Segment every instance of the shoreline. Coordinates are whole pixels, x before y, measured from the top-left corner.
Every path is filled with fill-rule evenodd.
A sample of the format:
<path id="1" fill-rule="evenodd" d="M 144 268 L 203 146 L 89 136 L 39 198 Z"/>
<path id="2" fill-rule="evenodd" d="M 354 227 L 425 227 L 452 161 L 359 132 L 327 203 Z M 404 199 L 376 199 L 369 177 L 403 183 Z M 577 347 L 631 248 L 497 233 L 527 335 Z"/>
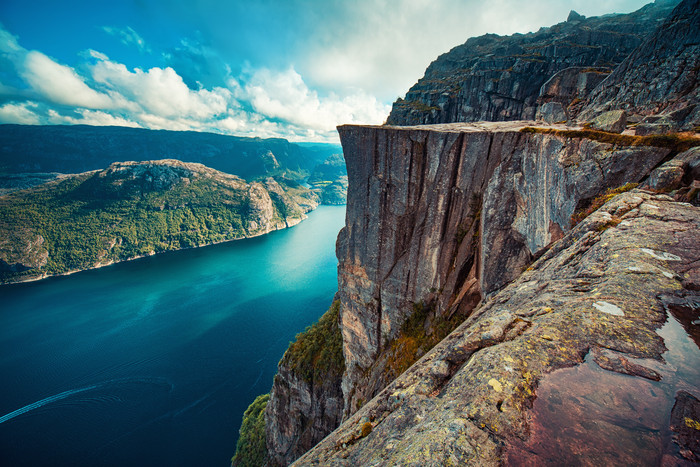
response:
<path id="1" fill-rule="evenodd" d="M 191 247 L 186 247 L 159 251 L 118 260 L 114 260 L 104 263 L 98 263 L 90 267 L 80 269 L 76 269 L 54 274 L 45 274 L 38 276 L 34 276 L 17 280 L 0 282 L 0 287 L 18 284 L 36 282 L 51 278 L 67 276 L 86 271 L 94 270 L 120 263 L 141 259 L 154 256 L 165 253 L 188 250 L 221 244 L 240 240 L 256 238 L 274 232 L 290 228 L 295 226 L 308 218 L 308 213 L 316 210 L 318 206 L 302 214 L 302 218 L 288 218 L 284 220 L 284 227 L 279 222 L 276 227 L 251 235 L 208 243 L 203 244 Z"/>

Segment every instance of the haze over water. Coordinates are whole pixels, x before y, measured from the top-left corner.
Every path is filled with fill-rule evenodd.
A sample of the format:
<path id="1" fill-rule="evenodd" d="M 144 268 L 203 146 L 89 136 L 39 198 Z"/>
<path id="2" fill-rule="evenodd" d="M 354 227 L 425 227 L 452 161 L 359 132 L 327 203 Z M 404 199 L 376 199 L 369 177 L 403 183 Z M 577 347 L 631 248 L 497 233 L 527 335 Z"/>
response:
<path id="1" fill-rule="evenodd" d="M 38 282 L 0 287 L 0 372 L 4 384 L 0 393 L 0 464 L 11 465 L 227 465 L 234 452 L 242 413 L 257 395 L 269 392 L 278 362 L 293 336 L 318 319 L 330 304 L 337 287 L 335 239 L 344 222 L 345 207 L 321 206 L 299 225 L 261 237 L 166 254 Z"/>

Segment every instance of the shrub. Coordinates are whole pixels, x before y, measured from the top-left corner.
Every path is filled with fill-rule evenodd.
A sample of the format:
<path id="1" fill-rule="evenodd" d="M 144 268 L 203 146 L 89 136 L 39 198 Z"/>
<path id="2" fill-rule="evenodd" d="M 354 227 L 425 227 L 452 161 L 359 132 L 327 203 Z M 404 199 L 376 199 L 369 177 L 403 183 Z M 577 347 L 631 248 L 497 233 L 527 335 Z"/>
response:
<path id="1" fill-rule="evenodd" d="M 296 335 L 296 340 L 290 344 L 282 359 L 282 363 L 308 383 L 321 383 L 328 378 L 339 378 L 345 370 L 345 365 L 342 350 L 342 335 L 338 324 L 340 305 L 340 301 L 336 300 L 325 314 L 314 325 L 307 327 L 305 331 Z"/>
<path id="2" fill-rule="evenodd" d="M 266 394 L 257 397 L 246 410 L 243 416 L 241 427 L 239 431 L 240 435 L 237 443 L 236 452 L 231 461 L 231 465 L 237 467 L 258 467 L 263 465 L 267 453 L 265 439 L 265 425 L 264 414 L 270 395 Z"/>

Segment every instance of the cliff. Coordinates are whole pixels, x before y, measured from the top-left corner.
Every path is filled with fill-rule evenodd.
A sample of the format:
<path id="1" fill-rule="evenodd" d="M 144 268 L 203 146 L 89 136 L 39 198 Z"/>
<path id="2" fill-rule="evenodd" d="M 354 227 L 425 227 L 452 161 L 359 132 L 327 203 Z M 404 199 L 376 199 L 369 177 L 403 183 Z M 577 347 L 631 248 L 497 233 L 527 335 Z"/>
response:
<path id="1" fill-rule="evenodd" d="M 683 1 L 655 32 L 651 35 L 631 54 L 589 95 L 583 111 L 578 118 L 584 121 L 589 120 L 604 111 L 621 109 L 644 119 L 635 128 L 637 134 L 662 133 L 675 129 L 686 130 L 696 129 L 700 123 L 700 41 L 700 0 Z"/>
<path id="2" fill-rule="evenodd" d="M 595 464 L 680 462 L 699 457 L 694 415 L 700 410 L 698 313 L 698 251 L 700 156 L 698 134 L 677 129 L 696 129 L 697 75 L 695 51 L 699 10 L 696 0 L 656 2 L 634 13 L 586 19 L 572 13 L 567 22 L 529 35 L 476 37 L 435 61 L 403 100 L 395 104 L 386 126 L 339 126 L 349 178 L 346 226 L 338 237 L 340 317 L 345 371 L 340 382 L 344 407 L 328 406 L 306 386 L 265 414 L 268 421 L 311 404 L 309 411 L 342 418 L 342 425 L 296 462 L 300 465 L 427 465 L 576 463 L 585 457 Z M 266 425 L 267 452 L 286 453 L 286 457 L 270 455 L 268 465 L 285 464 L 313 444 L 294 420 L 287 420 L 283 445 L 278 426 Z M 290 380 L 288 360 L 278 368 Z"/>
<path id="3" fill-rule="evenodd" d="M 346 418 L 399 375 L 391 368 L 398 358 L 415 361 L 427 348 L 398 349 L 390 344 L 402 337 L 402 327 L 421 304 L 430 308 L 423 330 L 430 335 L 457 315 L 464 319 L 482 299 L 518 277 L 526 267 L 571 229 L 571 217 L 607 189 L 641 181 L 652 168 L 677 149 L 642 144 L 651 140 L 621 138 L 616 142 L 604 142 L 605 134 L 557 129 L 523 131 L 529 123 L 483 123 L 475 124 L 454 124 L 414 127 L 339 127 L 350 178 L 347 221 L 338 238 L 339 290 L 346 371 L 343 381 Z"/>
<path id="4" fill-rule="evenodd" d="M 567 120 L 567 111 L 575 114 L 580 107 L 580 102 L 658 27 L 678 2 L 673 0 L 654 2 L 633 13 L 586 18 L 572 12 L 567 21 L 533 33 L 502 36 L 490 34 L 470 39 L 437 58 L 427 69 L 424 76 L 406 94 L 405 98 L 396 101 L 386 122 L 391 125 L 408 125 L 459 122 L 523 120 L 534 119 L 542 105 L 551 102 L 560 104 L 560 120 Z"/>
<path id="5" fill-rule="evenodd" d="M 635 189 L 613 198 L 558 241 L 517 279 L 485 300 L 464 323 L 294 465 L 572 465 L 584 461 L 596 465 L 678 465 L 700 459 L 696 425 L 700 392 L 700 337 L 696 330 L 700 298 L 700 252 L 697 241 L 700 224 L 700 208 L 667 195 Z M 686 176 L 699 177 L 700 150 L 686 155 Z"/>
<path id="6" fill-rule="evenodd" d="M 37 187 L 0 196 L 0 282 L 24 281 L 91 268 L 155 253 L 259 235 L 296 224 L 318 205 L 318 197 L 306 188 L 281 183 L 270 177 L 259 182 L 249 183 L 242 179 L 201 165 L 171 160 L 115 163 L 106 169 L 66 177 Z"/>
<path id="7" fill-rule="evenodd" d="M 324 436 L 318 431 L 313 442 L 302 434 L 309 413 L 323 413 L 325 417 L 347 420 L 378 394 L 458 325 L 471 316 L 483 300 L 520 276 L 536 258 L 544 255 L 573 228 L 572 221 L 593 204 L 595 198 L 612 188 L 628 189 L 645 178 L 654 167 L 700 141 L 691 137 L 636 137 L 558 126 L 531 128 L 532 122 L 453 124 L 412 127 L 343 126 L 339 128 L 347 163 L 349 182 L 346 226 L 338 238 L 340 321 L 346 370 L 342 378 L 343 406 L 328 404 L 308 386 L 294 383 L 295 391 L 282 390 L 281 382 L 295 381 L 286 361 L 281 362 L 270 400 L 275 402 L 277 393 L 287 394 L 278 405 L 267 406 L 266 421 L 284 419 L 284 437 L 277 422 L 267 424 L 267 451 L 287 454 L 267 460 L 270 465 L 284 465 Z M 684 164 L 675 165 L 673 180 L 687 178 Z M 500 334 L 513 326 L 520 329 L 522 321 L 510 321 Z M 295 420 L 287 414 L 300 412 Z M 543 367 L 542 374 L 553 369 Z"/>

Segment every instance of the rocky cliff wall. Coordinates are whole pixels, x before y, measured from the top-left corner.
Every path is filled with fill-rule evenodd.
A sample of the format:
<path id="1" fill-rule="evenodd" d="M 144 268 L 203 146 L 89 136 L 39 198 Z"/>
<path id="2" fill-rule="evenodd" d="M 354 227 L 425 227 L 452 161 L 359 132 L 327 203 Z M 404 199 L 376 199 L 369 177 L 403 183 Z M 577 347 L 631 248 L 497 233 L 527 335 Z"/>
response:
<path id="1" fill-rule="evenodd" d="M 700 335 L 694 329 L 700 307 L 700 252 L 697 241 L 700 223 L 696 184 L 700 174 L 700 152 L 696 148 L 661 168 L 652 177 L 655 192 L 636 190 L 615 197 L 584 220 L 551 247 L 517 279 L 485 300 L 462 325 L 304 456 L 294 465 L 501 465 L 571 465 L 585 460 L 595 465 L 678 465 L 700 459 L 694 422 L 700 407 Z M 341 258 L 341 272 L 358 292 L 345 295 L 344 321 L 353 319 L 356 329 L 363 329 L 361 320 L 373 313 L 352 317 L 361 288 L 374 285 L 375 271 L 358 264 L 348 269 L 349 258 Z M 345 242 L 350 244 L 363 220 L 370 221 L 364 213 L 358 213 L 360 222 L 349 222 Z M 361 352 L 357 339 L 346 342 L 346 356 L 353 365 L 351 351 Z M 369 129 L 353 128 L 340 131 L 366 135 L 369 147 L 374 136 Z M 367 327 L 369 333 L 382 329 L 376 318 Z M 544 144 L 546 140 L 534 137 L 529 143 Z M 350 210 L 349 221 L 358 219 Z M 691 199 L 694 205 L 676 199 Z"/>
<path id="2" fill-rule="evenodd" d="M 649 123 L 665 124 L 667 128 L 691 130 L 700 125 L 700 46 L 700 0 L 684 0 L 673 11 L 666 21 L 624 60 L 591 94 L 579 118 L 583 120 L 589 120 L 601 112 L 613 109 L 622 109 L 644 117 L 655 116 Z"/>
<path id="3" fill-rule="evenodd" d="M 562 105 L 562 112 L 572 103 L 574 113 L 578 108 L 576 103 L 582 99 L 654 31 L 679 1 L 657 1 L 631 13 L 587 18 L 572 12 L 567 21 L 532 33 L 501 36 L 490 34 L 470 39 L 465 43 L 438 57 L 427 69 L 424 76 L 409 90 L 404 99 L 396 100 L 386 123 L 394 125 L 407 125 L 483 121 L 500 121 L 534 119 L 540 106 L 551 101 Z M 562 120 L 568 119 L 564 113 Z"/>
<path id="4" fill-rule="evenodd" d="M 346 418 L 385 387 L 395 375 L 389 370 L 391 346 L 419 303 L 431 306 L 425 332 L 430 332 L 430 323 L 456 315 L 467 316 L 482 298 L 518 277 L 525 268 L 553 242 L 570 230 L 572 213 L 608 188 L 639 181 L 669 153 L 670 149 L 606 143 L 583 137 L 584 133 L 569 132 L 570 136 L 521 131 L 528 122 L 457 124 L 411 127 L 340 126 L 339 130 L 348 167 L 349 185 L 346 226 L 340 233 L 337 246 L 341 316 L 346 371 L 343 381 Z M 426 349 L 417 349 L 414 360 Z"/>

